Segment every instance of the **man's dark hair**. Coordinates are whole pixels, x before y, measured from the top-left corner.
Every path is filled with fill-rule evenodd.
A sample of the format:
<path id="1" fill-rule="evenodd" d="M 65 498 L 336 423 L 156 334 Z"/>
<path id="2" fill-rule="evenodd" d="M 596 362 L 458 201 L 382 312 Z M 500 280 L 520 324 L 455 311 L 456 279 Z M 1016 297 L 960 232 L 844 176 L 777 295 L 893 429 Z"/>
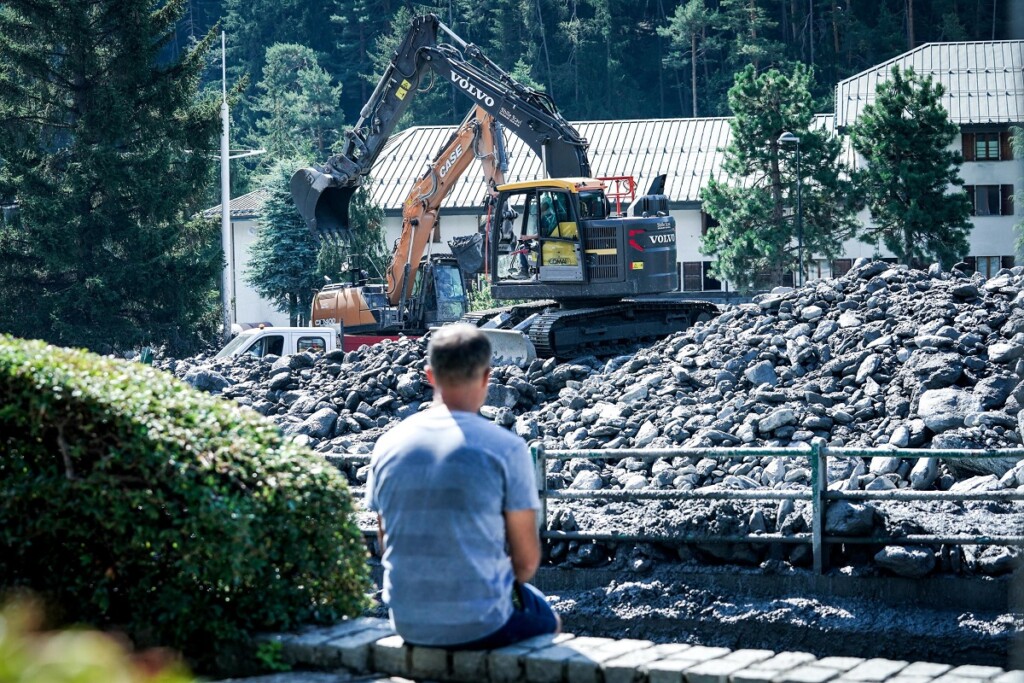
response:
<path id="1" fill-rule="evenodd" d="M 436 379 L 443 382 L 462 382 L 479 377 L 490 365 L 491 347 L 489 340 L 478 328 L 468 324 L 452 324 L 440 328 L 432 333 L 428 348 L 428 363 Z"/>

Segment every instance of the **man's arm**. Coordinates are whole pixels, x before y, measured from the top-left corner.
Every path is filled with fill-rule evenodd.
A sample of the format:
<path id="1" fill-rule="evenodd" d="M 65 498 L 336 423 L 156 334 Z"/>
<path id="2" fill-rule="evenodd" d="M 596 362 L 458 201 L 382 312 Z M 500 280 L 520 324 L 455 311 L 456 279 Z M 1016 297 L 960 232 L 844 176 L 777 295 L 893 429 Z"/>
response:
<path id="1" fill-rule="evenodd" d="M 377 550 L 378 556 L 383 556 L 384 552 L 384 526 L 382 518 L 378 513 L 377 518 L 378 525 L 377 532 L 378 545 Z"/>
<path id="2" fill-rule="evenodd" d="M 534 575 L 539 567 L 541 554 L 539 535 L 537 530 L 536 513 L 533 509 L 504 511 L 507 542 L 516 580 L 523 583 L 529 581 Z"/>

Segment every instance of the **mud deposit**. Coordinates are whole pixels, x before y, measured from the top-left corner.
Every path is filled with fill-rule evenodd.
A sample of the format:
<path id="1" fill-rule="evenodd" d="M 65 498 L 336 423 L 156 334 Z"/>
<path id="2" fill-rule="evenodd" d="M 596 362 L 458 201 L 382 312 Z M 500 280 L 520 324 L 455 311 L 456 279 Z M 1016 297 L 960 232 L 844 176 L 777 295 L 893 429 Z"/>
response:
<path id="1" fill-rule="evenodd" d="M 598 573 L 588 580 L 581 571 L 574 577 L 558 571 L 542 572 L 538 579 L 563 617 L 566 630 L 577 634 L 695 644 L 717 647 L 809 652 L 819 657 L 838 656 L 983 665 L 1017 668 L 1024 666 L 1024 618 L 1011 597 L 1022 580 L 956 580 L 936 579 L 904 583 L 857 577 L 818 578 L 797 570 L 774 576 L 762 572 L 738 573 L 733 569 L 716 574 L 677 567 L 660 567 L 645 576 L 623 574 L 613 580 Z M 582 591 L 568 587 L 590 580 L 608 584 Z"/>

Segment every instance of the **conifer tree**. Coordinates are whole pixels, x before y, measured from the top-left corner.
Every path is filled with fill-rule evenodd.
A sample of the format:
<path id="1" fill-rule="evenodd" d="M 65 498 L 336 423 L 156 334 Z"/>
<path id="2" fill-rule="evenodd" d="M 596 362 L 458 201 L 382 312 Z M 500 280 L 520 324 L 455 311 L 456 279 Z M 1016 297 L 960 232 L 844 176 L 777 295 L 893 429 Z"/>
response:
<path id="1" fill-rule="evenodd" d="M 18 204 L 0 224 L 0 331 L 108 352 L 151 343 L 170 345 L 172 353 L 191 351 L 216 324 L 216 277 L 221 267 L 220 242 L 214 225 L 188 219 L 199 210 L 204 191 L 213 180 L 211 151 L 217 147 L 219 101 L 196 96 L 209 36 L 175 61 L 160 62 L 160 50 L 172 36 L 184 3 L 180 0 L 154 3 L 150 0 L 5 0 L 0 6 L 0 196 Z"/>
<path id="2" fill-rule="evenodd" d="M 774 69 L 758 74 L 752 65 L 738 74 L 728 95 L 734 117 L 730 124 L 733 138 L 725 152 L 724 169 L 729 177 L 723 183 L 711 179 L 702 193 L 705 211 L 719 222 L 702 239 L 702 252 L 717 257 L 713 270 L 715 277 L 726 279 L 745 290 L 780 284 L 782 271 L 797 271 L 798 256 L 796 199 L 797 179 L 794 150 L 784 149 L 778 141 L 781 134 L 788 131 L 800 137 L 800 187 L 802 198 L 802 243 L 806 264 L 815 257 L 834 258 L 856 230 L 854 191 L 839 162 L 840 141 L 824 130 L 812 129 L 811 71 L 797 64 L 790 75 Z"/>
<path id="3" fill-rule="evenodd" d="M 866 167 L 857 177 L 874 221 L 862 238 L 869 243 L 883 244 L 904 263 L 920 266 L 936 260 L 948 267 L 967 254 L 971 203 L 961 188 L 964 183 L 959 174 L 962 158 L 959 152 L 949 148 L 959 131 L 940 102 L 944 89 L 928 77 L 921 78 L 911 68 L 905 72 L 894 66 L 888 79 L 877 86 L 875 102 L 865 106 L 850 132 L 853 147 L 866 159 Z"/>
<path id="4" fill-rule="evenodd" d="M 290 179 L 295 170 L 305 163 L 291 158 L 276 162 L 259 182 L 268 195 L 258 218 L 258 236 L 249 249 L 250 260 L 244 276 L 245 280 L 262 298 L 268 300 L 279 312 L 288 313 L 292 327 L 306 322 L 314 292 L 323 284 L 318 275 L 317 262 L 320 244 L 299 215 L 290 192 Z"/>

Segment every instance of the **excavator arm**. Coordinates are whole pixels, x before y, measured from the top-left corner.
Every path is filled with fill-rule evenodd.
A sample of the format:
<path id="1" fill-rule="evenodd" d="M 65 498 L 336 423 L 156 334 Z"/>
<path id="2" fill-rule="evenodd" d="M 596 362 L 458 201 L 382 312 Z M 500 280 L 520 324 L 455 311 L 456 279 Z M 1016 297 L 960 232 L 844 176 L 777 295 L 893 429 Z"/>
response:
<path id="1" fill-rule="evenodd" d="M 490 114 L 477 105 L 437 153 L 423 176 L 416 182 L 404 204 L 402 231 L 387 270 L 387 296 L 390 303 L 404 310 L 419 264 L 438 220 L 440 204 L 474 159 L 481 161 L 492 199 L 497 196 L 496 187 L 504 182 L 505 165 L 501 127 Z"/>
<path id="2" fill-rule="evenodd" d="M 503 126 L 519 137 L 541 158 L 549 177 L 584 177 L 590 175 L 586 140 L 558 113 L 550 96 L 522 85 L 481 53 L 478 47 L 462 40 L 433 14 L 415 18 L 370 98 L 361 111 L 356 125 L 346 133 L 343 149 L 323 165 L 299 169 L 291 178 L 291 191 L 298 210 L 310 228 L 320 236 L 343 236 L 350 226 L 348 209 L 352 196 L 372 167 L 427 72 L 432 70 L 441 79 L 451 83 Z M 439 31 L 448 37 L 452 43 L 438 42 Z"/>

